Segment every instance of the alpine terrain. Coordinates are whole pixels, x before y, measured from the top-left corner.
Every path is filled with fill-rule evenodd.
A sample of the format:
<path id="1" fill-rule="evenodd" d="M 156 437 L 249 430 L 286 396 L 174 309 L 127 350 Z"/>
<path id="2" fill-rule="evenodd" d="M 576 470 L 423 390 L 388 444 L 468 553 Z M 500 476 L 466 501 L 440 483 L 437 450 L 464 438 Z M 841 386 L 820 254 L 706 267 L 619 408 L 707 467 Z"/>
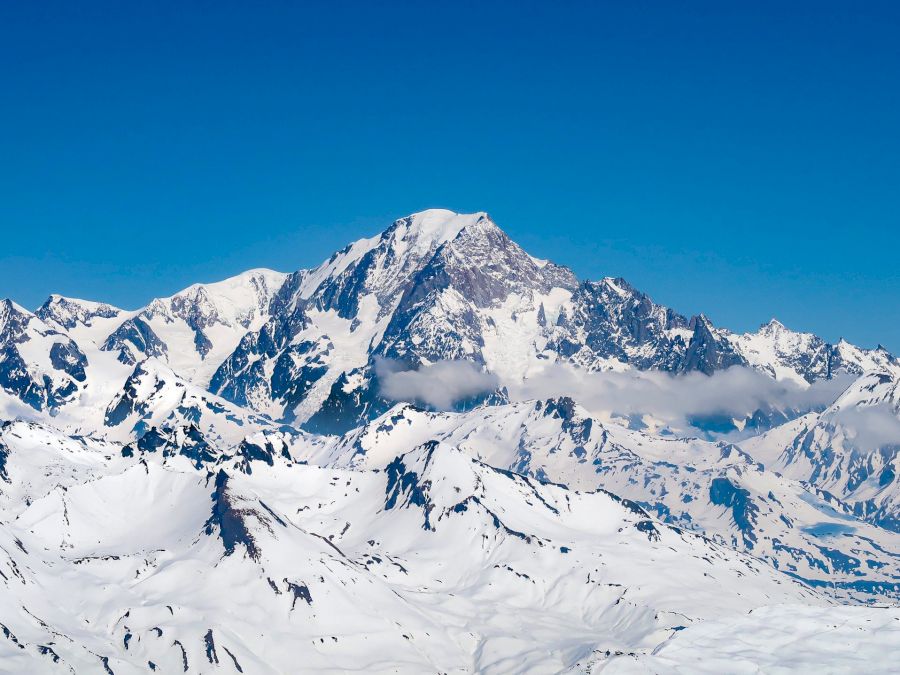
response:
<path id="1" fill-rule="evenodd" d="M 399 219 L 381 233 L 348 245 L 317 267 L 286 273 L 255 269 L 217 283 L 200 283 L 134 310 L 54 294 L 32 312 L 7 298 L 0 305 L 0 671 L 14 673 L 395 673 L 896 672 L 900 654 L 900 361 L 881 346 L 869 349 L 792 330 L 774 320 L 745 335 L 658 304 L 624 279 L 581 280 L 569 269 L 525 252 L 486 213 L 460 214 L 436 208 Z"/>

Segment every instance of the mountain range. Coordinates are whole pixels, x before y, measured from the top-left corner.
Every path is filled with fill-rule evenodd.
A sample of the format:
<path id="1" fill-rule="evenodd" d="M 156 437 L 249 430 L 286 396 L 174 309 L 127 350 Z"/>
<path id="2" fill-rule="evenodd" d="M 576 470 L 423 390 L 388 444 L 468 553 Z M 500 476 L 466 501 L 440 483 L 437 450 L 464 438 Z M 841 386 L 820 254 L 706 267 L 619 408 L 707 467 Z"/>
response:
<path id="1" fill-rule="evenodd" d="M 14 672 L 293 672 L 299 656 L 310 670 L 344 672 L 649 672 L 756 667 L 841 667 L 888 673 L 900 654 L 900 361 L 881 346 L 870 349 L 791 330 L 775 320 L 742 335 L 658 304 L 623 279 L 580 280 L 570 269 L 528 254 L 484 213 L 461 214 L 435 209 L 400 218 L 379 235 L 350 244 L 313 269 L 286 274 L 258 268 L 218 283 L 198 284 L 134 311 L 54 294 L 33 313 L 8 299 L 0 303 L 0 608 L 0 664 Z M 799 624 L 797 644 L 772 644 L 767 626 Z M 725 636 L 744 630 L 746 648 L 735 657 Z M 835 643 L 827 634 L 836 625 L 862 627 Z"/>

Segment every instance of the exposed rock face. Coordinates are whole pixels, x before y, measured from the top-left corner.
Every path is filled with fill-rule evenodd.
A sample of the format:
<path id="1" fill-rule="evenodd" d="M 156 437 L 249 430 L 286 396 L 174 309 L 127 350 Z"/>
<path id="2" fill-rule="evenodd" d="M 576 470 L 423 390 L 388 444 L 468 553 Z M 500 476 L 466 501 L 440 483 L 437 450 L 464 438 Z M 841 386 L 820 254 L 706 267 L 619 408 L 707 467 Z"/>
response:
<path id="1" fill-rule="evenodd" d="M 135 317 L 125 321 L 109 336 L 100 348 L 105 351 L 118 351 L 118 360 L 127 365 L 134 365 L 145 357 L 165 357 L 167 353 L 167 346 L 158 337 L 146 322 L 139 317 Z"/>
<path id="2" fill-rule="evenodd" d="M 107 304 L 67 298 L 59 295 L 51 295 L 48 299 L 35 313 L 45 323 L 67 330 L 74 328 L 79 325 L 85 325 L 90 326 L 95 319 L 104 319 L 115 318 L 121 314 L 122 310 Z"/>
<path id="3" fill-rule="evenodd" d="M 728 341 L 724 332 L 716 330 L 705 316 L 701 315 L 692 319 L 693 334 L 682 361 L 675 370 L 679 372 L 699 371 L 709 375 L 718 370 L 722 370 L 734 366 L 746 365 L 746 361 L 740 354 L 736 353 Z"/>
<path id="4" fill-rule="evenodd" d="M 572 297 L 571 306 L 560 318 L 548 347 L 561 356 L 591 370 L 607 359 L 615 359 L 645 369 L 675 370 L 679 363 L 679 356 L 684 354 L 690 334 L 688 319 L 668 308 L 657 305 L 647 296 L 631 287 L 624 279 L 605 279 L 598 282 L 586 282 L 580 285 Z"/>

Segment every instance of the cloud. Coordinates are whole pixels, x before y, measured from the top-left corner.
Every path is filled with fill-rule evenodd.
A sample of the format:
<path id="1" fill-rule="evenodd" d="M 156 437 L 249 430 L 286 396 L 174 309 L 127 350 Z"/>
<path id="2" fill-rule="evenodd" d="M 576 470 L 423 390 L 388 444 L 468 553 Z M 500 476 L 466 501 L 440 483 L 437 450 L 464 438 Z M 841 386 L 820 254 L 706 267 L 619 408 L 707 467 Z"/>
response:
<path id="1" fill-rule="evenodd" d="M 381 395 L 390 400 L 417 402 L 441 410 L 451 409 L 456 402 L 505 387 L 511 400 L 547 399 L 568 395 L 594 415 L 646 420 L 680 435 L 697 435 L 699 420 L 717 417 L 738 420 L 747 419 L 759 410 L 798 414 L 827 407 L 843 392 L 852 380 L 850 376 L 821 381 L 805 386 L 789 380 L 780 382 L 752 368 L 734 367 L 708 375 L 696 372 L 676 375 L 658 371 L 589 372 L 567 364 L 549 364 L 540 372 L 521 382 L 503 381 L 470 361 L 443 361 L 409 370 L 397 361 L 380 359 L 376 363 Z M 900 422 L 894 416 L 884 420 L 880 414 L 867 424 L 849 416 L 847 425 L 861 438 L 899 439 Z M 737 438 L 743 434 L 724 431 L 718 437 Z"/>
<path id="2" fill-rule="evenodd" d="M 760 409 L 806 411 L 827 406 L 847 387 L 848 380 L 840 378 L 819 382 L 805 387 L 791 381 L 777 381 L 751 368 L 733 367 L 710 375 L 694 372 L 676 376 L 658 371 L 588 372 L 563 364 L 554 364 L 521 383 L 508 385 L 510 397 L 516 400 L 570 396 L 594 414 L 606 414 L 627 417 L 649 415 L 676 430 L 687 430 L 691 419 L 720 415 L 742 420 Z"/>
<path id="3" fill-rule="evenodd" d="M 458 401 L 495 390 L 500 383 L 495 375 L 482 371 L 476 363 L 469 361 L 440 361 L 414 369 L 404 369 L 398 362 L 387 359 L 379 359 L 376 363 L 376 371 L 380 384 L 380 394 L 388 399 L 421 403 L 440 410 L 448 410 Z"/>
<path id="4" fill-rule="evenodd" d="M 881 404 L 876 406 L 862 407 L 854 407 L 836 411 L 829 421 L 841 427 L 845 434 L 852 442 L 855 447 L 863 449 L 877 449 L 887 446 L 900 446 L 900 421 L 889 405 Z"/>

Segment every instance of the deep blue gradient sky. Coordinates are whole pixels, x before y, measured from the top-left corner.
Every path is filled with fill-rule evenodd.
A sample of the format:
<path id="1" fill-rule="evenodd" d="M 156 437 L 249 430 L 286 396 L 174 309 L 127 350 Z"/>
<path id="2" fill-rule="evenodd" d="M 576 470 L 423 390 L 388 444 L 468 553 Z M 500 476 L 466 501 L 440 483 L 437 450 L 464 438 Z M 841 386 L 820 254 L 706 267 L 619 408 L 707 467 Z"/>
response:
<path id="1" fill-rule="evenodd" d="M 570 266 L 582 277 L 620 276 L 683 313 L 705 312 L 718 324 L 745 331 L 775 316 L 792 327 L 900 351 L 900 2 L 378 3 L 302 2 L 12 2 L 0 3 L 0 294 L 34 308 L 51 292 L 108 301 L 131 309 L 197 281 L 213 281 L 258 265 L 288 271 L 316 264 L 351 240 L 373 234 L 397 217 L 432 206 L 486 211 L 529 252 Z"/>

